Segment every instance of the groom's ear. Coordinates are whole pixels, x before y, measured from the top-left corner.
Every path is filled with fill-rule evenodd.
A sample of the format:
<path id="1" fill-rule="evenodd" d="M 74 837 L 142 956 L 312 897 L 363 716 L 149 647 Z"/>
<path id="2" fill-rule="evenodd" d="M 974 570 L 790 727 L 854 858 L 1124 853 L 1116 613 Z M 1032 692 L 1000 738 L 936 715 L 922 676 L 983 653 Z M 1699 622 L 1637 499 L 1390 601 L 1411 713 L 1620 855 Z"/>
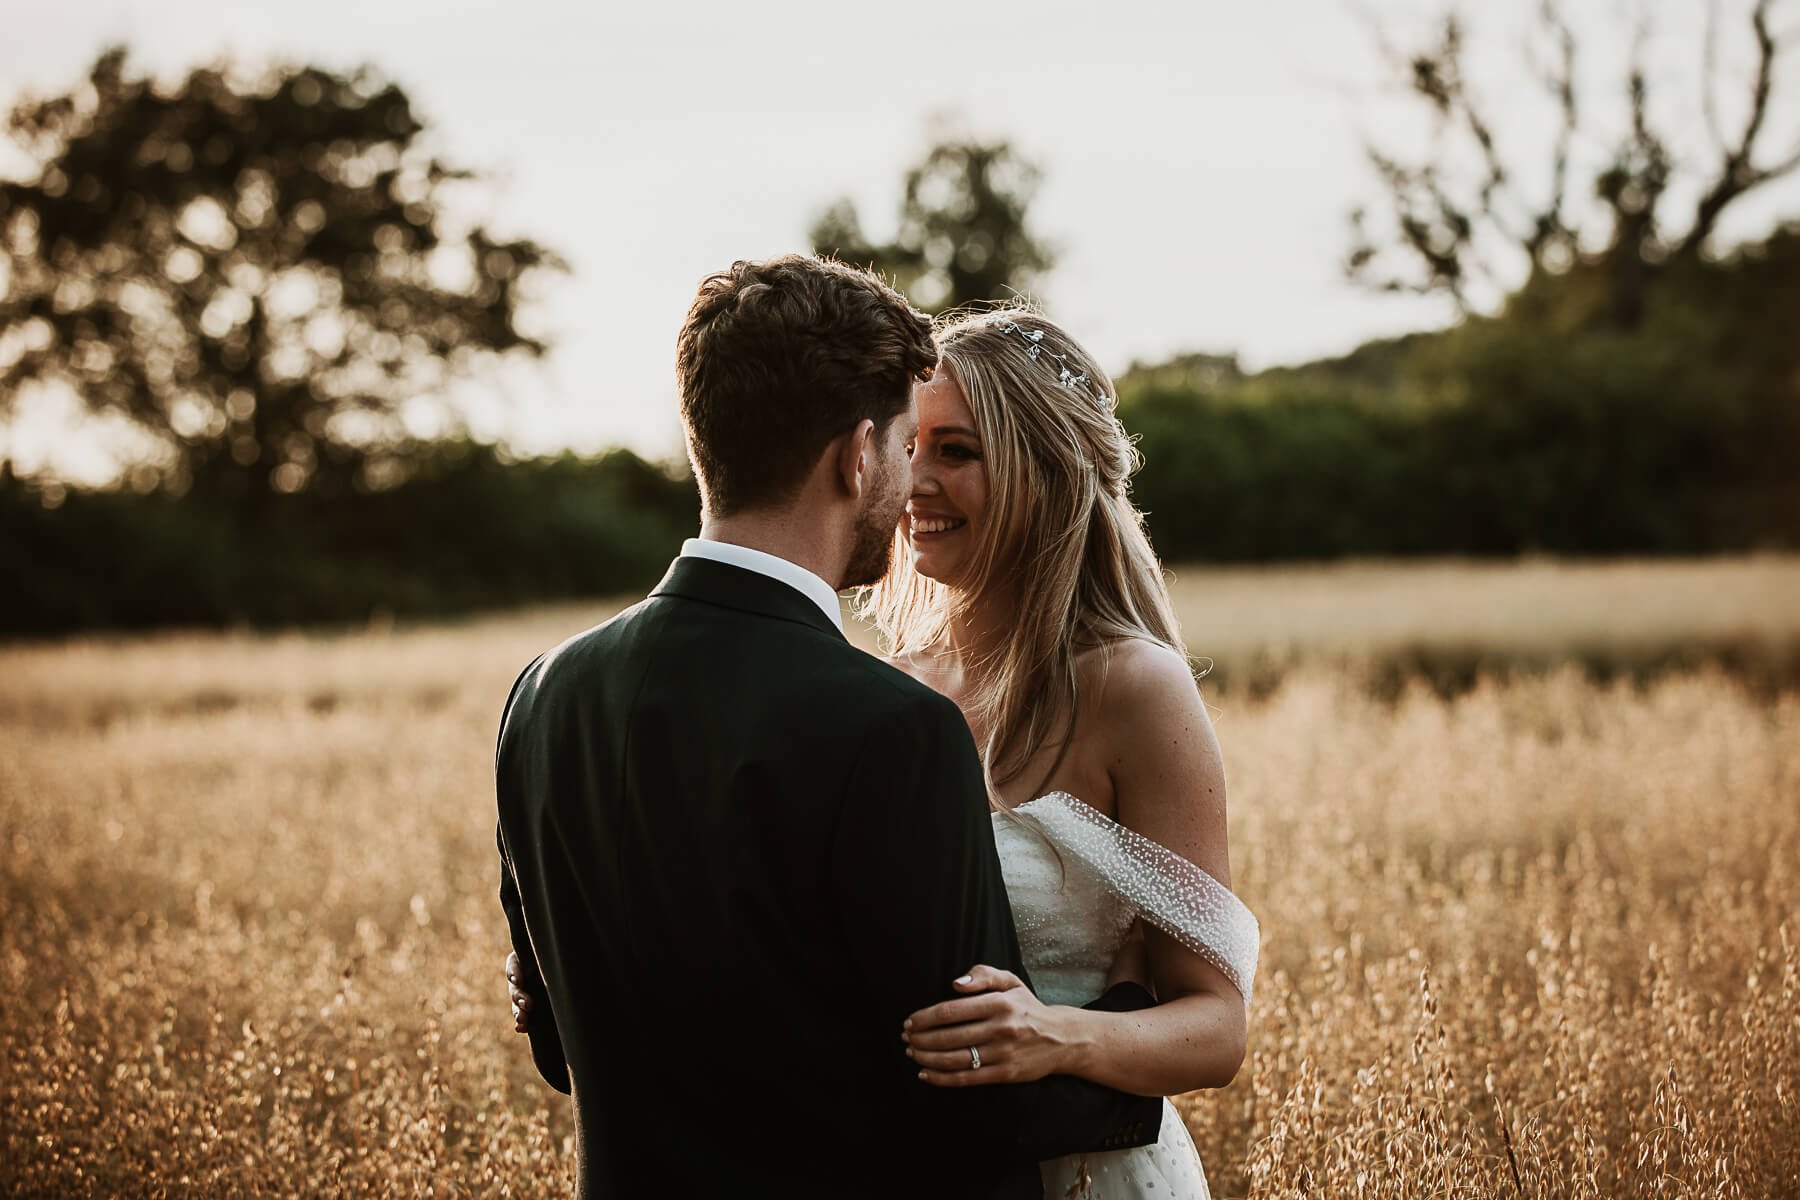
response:
<path id="1" fill-rule="evenodd" d="M 874 450 L 874 421 L 865 418 L 848 433 L 841 437 L 837 457 L 837 469 L 840 480 L 847 494 L 854 499 L 860 499 L 869 481 Z"/>

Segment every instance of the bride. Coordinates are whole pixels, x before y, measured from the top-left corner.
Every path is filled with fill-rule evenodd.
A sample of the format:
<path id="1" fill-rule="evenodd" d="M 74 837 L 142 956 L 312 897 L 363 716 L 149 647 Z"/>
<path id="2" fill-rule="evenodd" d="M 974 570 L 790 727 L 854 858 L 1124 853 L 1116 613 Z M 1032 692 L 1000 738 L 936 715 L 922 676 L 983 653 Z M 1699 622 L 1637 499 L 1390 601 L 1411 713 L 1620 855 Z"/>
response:
<path id="1" fill-rule="evenodd" d="M 910 448 L 912 489 L 893 571 L 859 598 L 900 668 L 958 703 L 982 752 L 997 847 L 1032 989 L 1009 972 L 979 964 L 952 985 L 958 997 L 912 1014 L 900 1034 L 925 1083 L 940 1087 L 991 1086 L 1064 1073 L 1149 1097 L 1228 1085 L 1245 1056 L 1246 1013 L 1259 946 L 1256 919 L 1230 892 L 1222 757 L 1179 639 L 1169 596 L 1127 485 L 1138 458 L 1115 415 L 1111 383 L 1093 360 L 1061 327 L 1023 307 L 967 317 L 939 332 L 940 362 L 933 379 L 914 388 L 920 428 Z M 1159 1142 L 1152 1146 L 1064 1157 L 1039 1164 L 1047 1198 L 1194 1200 L 1210 1196 L 1198 1155 L 1180 1118 L 1166 1100 Z M 1126 978 L 1146 984 L 1158 1004 L 1129 1014 L 1080 1008 Z M 508 959 L 516 1029 L 527 1028 L 531 1006 Z"/>
<path id="2" fill-rule="evenodd" d="M 1088 353 L 1051 320 L 1013 308 L 966 318 L 939 332 L 940 369 L 915 389 L 920 431 L 911 448 L 912 489 L 895 568 L 861 599 L 898 667 L 957 701 L 982 750 L 1002 867 L 1034 993 L 1009 973 L 982 966 L 954 985 L 960 997 L 913 1014 L 903 1035 L 925 1082 L 942 1087 L 985 1086 L 1069 1073 L 1140 1095 L 1171 1095 L 1229 1084 L 1245 1057 L 1247 1004 L 1258 950 L 1257 922 L 1230 892 L 1222 757 L 1180 642 L 1166 587 L 1127 488 L 1137 457 L 1118 420 L 1108 379 Z M 1156 1146 L 1056 1159 L 1041 1164 L 1046 1197 L 1206 1197 L 1206 1180 L 1187 1130 L 1169 1105 Z M 1158 1006 L 1126 1015 L 1081 1009 L 1114 981 L 1136 975 L 1151 984 Z"/>

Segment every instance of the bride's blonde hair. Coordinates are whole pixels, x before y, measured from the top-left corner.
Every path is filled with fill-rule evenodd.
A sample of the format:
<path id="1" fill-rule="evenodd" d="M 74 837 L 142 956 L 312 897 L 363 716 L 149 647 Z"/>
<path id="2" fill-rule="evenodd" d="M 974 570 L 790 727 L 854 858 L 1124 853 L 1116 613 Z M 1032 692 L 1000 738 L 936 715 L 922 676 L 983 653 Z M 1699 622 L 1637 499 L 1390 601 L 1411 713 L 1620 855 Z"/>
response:
<path id="1" fill-rule="evenodd" d="M 1128 488 L 1141 459 L 1115 414 L 1116 396 L 1107 374 L 1065 330 L 1025 306 L 954 318 L 939 331 L 939 369 L 953 373 L 967 399 L 982 443 L 990 495 L 968 568 L 953 588 L 916 572 L 901 532 L 889 576 L 860 595 L 859 611 L 875 623 L 887 651 L 896 656 L 928 650 L 944 637 L 951 623 L 996 590 L 1010 586 L 1018 601 L 1007 635 L 974 670 L 973 716 L 986 735 L 982 750 L 990 796 L 1003 809 L 996 785 L 1011 781 L 1048 743 L 1061 742 L 1044 784 L 1061 764 L 1077 712 L 1077 653 L 1124 638 L 1143 638 L 1185 654 L 1164 577 Z"/>

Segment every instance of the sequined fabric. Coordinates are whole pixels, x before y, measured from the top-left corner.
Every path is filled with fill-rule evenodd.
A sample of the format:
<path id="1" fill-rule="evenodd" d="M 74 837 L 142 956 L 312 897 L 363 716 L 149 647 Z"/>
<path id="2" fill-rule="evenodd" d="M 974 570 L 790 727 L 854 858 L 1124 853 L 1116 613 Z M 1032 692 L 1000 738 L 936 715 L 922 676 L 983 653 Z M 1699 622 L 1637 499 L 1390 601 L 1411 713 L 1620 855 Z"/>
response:
<path id="1" fill-rule="evenodd" d="M 1229 890 L 1197 866 L 1105 816 L 1072 795 L 1057 791 L 994 817 L 995 837 L 1026 967 L 1042 1001 L 1080 1006 L 1095 999 L 1134 919 L 1140 915 L 1222 970 L 1249 1000 L 1260 938 L 1254 916 Z M 1198 1156 L 1179 1114 L 1166 1101 L 1161 1136 L 1155 1146 L 1066 1157 L 1040 1163 L 1046 1197 L 1099 1200 L 1204 1200 L 1210 1195 Z"/>
<path id="2" fill-rule="evenodd" d="M 1035 819 L 1041 802 L 1035 801 L 1014 810 L 1013 816 L 995 815 L 995 836 L 1023 956 L 1040 1000 L 1053 1004 L 1083 1005 L 1101 994 L 1108 971 L 1135 916 L 1128 902 L 1083 857 L 1059 846 L 1055 830 L 1046 828 Z"/>
<path id="3" fill-rule="evenodd" d="M 1260 942 L 1259 926 L 1253 914 L 1229 889 L 1199 867 L 1157 843 L 1115 821 L 1068 793 L 1053 792 L 1030 803 L 1028 817 L 1066 854 L 1078 856 L 1119 900 L 1202 958 L 1220 969 L 1250 1004 Z"/>

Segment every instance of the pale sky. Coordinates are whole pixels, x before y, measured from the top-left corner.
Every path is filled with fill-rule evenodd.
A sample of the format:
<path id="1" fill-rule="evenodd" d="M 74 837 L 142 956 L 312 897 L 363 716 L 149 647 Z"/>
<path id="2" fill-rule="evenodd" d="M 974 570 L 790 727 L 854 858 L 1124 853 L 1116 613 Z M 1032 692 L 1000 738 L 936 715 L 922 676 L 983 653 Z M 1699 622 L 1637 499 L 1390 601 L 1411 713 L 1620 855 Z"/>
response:
<path id="1" fill-rule="evenodd" d="M 809 221 L 836 196 L 854 197 L 871 236 L 890 234 L 903 171 L 929 144 L 931 116 L 952 111 L 976 134 L 1009 137 L 1045 172 L 1033 223 L 1063 253 L 1038 298 L 1113 370 L 1191 350 L 1238 352 L 1251 368 L 1345 352 L 1366 339 L 1444 323 L 1451 314 L 1441 302 L 1372 295 L 1342 279 L 1350 207 L 1378 196 L 1361 162 L 1359 127 L 1399 139 L 1417 131 L 1385 96 L 1371 39 L 1349 0 L 1267 0 L 1263 3 L 989 3 L 935 0 L 880 5 L 806 0 L 665 5 L 515 0 L 503 6 L 416 0 L 0 0 L 0 101 L 71 87 L 107 43 L 125 42 L 138 65 L 168 76 L 223 57 L 251 64 L 277 58 L 345 71 L 367 62 L 408 91 L 446 158 L 502 176 L 489 210 L 498 231 L 533 236 L 564 254 L 575 270 L 551 285 L 537 316 L 559 343 L 547 366 L 505 374 L 506 407 L 478 402 L 477 427 L 532 451 L 626 444 L 655 456 L 679 453 L 672 364 L 674 335 L 699 278 L 733 260 L 804 249 Z M 1521 85 L 1517 18 L 1475 10 L 1476 73 L 1524 162 L 1546 159 L 1529 88 Z M 1569 0 L 1566 6 L 1585 37 L 1597 113 L 1614 95 L 1637 6 L 1615 0 Z M 1702 45 L 1703 0 L 1657 0 L 1650 56 L 1692 81 Z M 1727 237 L 1757 236 L 1800 211 L 1800 188 L 1793 179 L 1733 212 Z M 1396 41 L 1406 42 L 1433 0 L 1362 0 Z M 33 454 L 68 458 L 79 437 L 61 430 L 11 438 L 22 470 Z M 1800 81 L 1791 70 L 1778 86 L 1778 145 L 1792 145 Z M 1747 51 L 1738 19 L 1720 44 L 1728 79 Z M 1674 126 L 1699 110 L 1694 93 L 1661 96 Z M 1800 34 L 1800 2 L 1783 0 L 1781 27 Z M 1739 87 L 1722 89 L 1726 125 L 1736 119 Z"/>

